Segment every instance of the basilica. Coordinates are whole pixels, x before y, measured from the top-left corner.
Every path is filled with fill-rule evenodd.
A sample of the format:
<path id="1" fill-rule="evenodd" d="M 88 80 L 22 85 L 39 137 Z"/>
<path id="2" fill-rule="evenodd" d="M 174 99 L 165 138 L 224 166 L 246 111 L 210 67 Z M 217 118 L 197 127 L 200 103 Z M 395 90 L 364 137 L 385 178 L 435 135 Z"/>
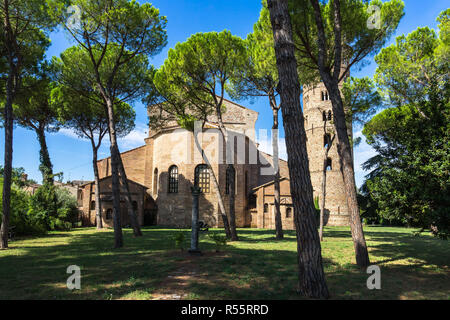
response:
<path id="1" fill-rule="evenodd" d="M 226 211 L 228 212 L 230 189 L 228 178 L 230 168 L 235 176 L 235 203 L 236 225 L 242 227 L 274 229 L 275 224 L 273 159 L 271 155 L 260 151 L 256 140 L 255 125 L 258 118 L 258 112 L 224 99 L 224 108 L 223 121 L 229 135 L 228 140 L 232 147 L 226 147 L 216 122 L 212 117 L 198 136 L 201 144 L 201 149 L 196 145 L 193 133 L 180 127 L 175 120 L 155 129 L 151 128 L 142 146 L 122 153 L 122 158 L 129 184 L 134 207 L 141 225 L 155 225 L 173 227 L 190 227 L 191 221 L 192 199 L 191 187 L 196 186 L 202 188 L 199 202 L 200 219 L 212 227 L 222 227 L 217 195 L 213 187 L 213 177 L 217 180 Z M 332 116 L 331 103 L 322 84 L 304 90 L 303 105 L 311 177 L 315 197 L 320 197 L 321 180 L 323 168 L 324 126 L 332 126 L 324 120 Z M 336 147 L 332 146 L 329 155 L 327 173 L 327 190 L 325 208 L 325 220 L 328 225 L 349 225 L 349 215 Z M 100 177 L 100 197 L 102 204 L 102 217 L 104 226 L 112 227 L 111 158 L 98 161 Z M 279 163 L 281 179 L 280 184 L 282 224 L 284 229 L 294 229 L 293 216 L 288 167 L 286 161 L 280 159 Z M 95 186 L 92 181 L 81 186 L 78 195 L 78 200 L 82 216 L 83 225 L 90 226 L 95 225 Z M 123 225 L 129 224 L 125 199 L 122 195 L 121 200 Z M 204 151 L 210 166 L 205 163 Z"/>

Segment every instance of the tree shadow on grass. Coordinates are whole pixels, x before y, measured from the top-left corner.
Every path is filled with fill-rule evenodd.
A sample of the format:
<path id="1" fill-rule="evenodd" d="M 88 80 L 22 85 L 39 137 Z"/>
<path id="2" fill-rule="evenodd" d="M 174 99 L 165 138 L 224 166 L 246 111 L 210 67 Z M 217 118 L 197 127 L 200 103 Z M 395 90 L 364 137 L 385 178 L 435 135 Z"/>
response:
<path id="1" fill-rule="evenodd" d="M 240 241 L 252 242 L 259 243 L 257 242 L 277 241 L 281 242 L 287 240 L 291 240 L 297 236 L 294 230 L 283 230 L 284 234 L 284 239 L 275 239 L 275 230 L 267 229 L 238 229 L 238 235 Z M 255 239 L 255 233 L 257 237 Z"/>
<path id="2" fill-rule="evenodd" d="M 83 299 L 88 298 L 101 299 L 112 294 L 115 298 L 124 292 L 128 292 L 129 282 L 133 282 L 133 287 L 151 288 L 153 284 L 159 282 L 162 277 L 173 269 L 172 263 L 175 259 L 167 255 L 167 251 L 172 249 L 171 236 L 173 232 L 159 232 L 155 230 L 145 233 L 145 237 L 133 238 L 131 229 L 124 229 L 125 248 L 112 249 L 114 237 L 112 232 L 100 232 L 75 235 L 71 236 L 68 243 L 45 246 L 35 246 L 19 245 L 16 251 L 20 251 L 20 254 L 8 255 L 0 255 L 0 299 L 37 299 L 44 298 Z M 80 265 L 82 276 L 82 285 L 86 290 L 76 291 L 69 291 L 66 287 L 66 281 L 69 276 L 66 272 L 69 265 Z"/>
<path id="3" fill-rule="evenodd" d="M 181 268 L 194 264 L 198 275 L 191 280 L 185 290 L 196 299 L 302 299 L 296 292 L 297 276 L 297 254 L 295 250 L 276 249 L 264 250 L 262 242 L 274 245 L 296 247 L 295 231 L 285 242 L 272 241 L 273 230 L 238 230 L 242 240 L 228 245 L 224 252 L 206 255 L 194 260 L 185 253 L 176 253 L 173 238 L 174 233 L 186 232 L 186 248 L 189 240 L 189 230 L 169 230 L 152 227 L 143 229 L 144 237 L 133 238 L 131 229 L 124 229 L 124 248 L 112 249 L 114 232 L 93 232 L 87 229 L 77 233 L 61 233 L 67 243 L 50 246 L 19 246 L 22 254 L 0 255 L 0 299 L 82 299 L 151 298 L 151 292 L 164 290 L 168 277 Z M 417 238 L 408 240 L 400 233 L 398 238 L 392 235 L 386 236 L 392 243 L 378 243 L 372 246 L 371 255 L 401 260 L 406 256 L 422 260 L 427 264 L 435 264 L 444 270 L 429 270 L 421 266 L 380 263 L 382 275 L 382 290 L 368 290 L 366 286 L 367 274 L 354 265 L 337 263 L 332 256 L 323 258 L 325 272 L 332 299 L 357 299 L 444 298 L 449 295 L 450 289 L 445 261 L 435 257 L 449 248 L 432 238 L 422 245 Z M 69 265 L 81 266 L 81 290 L 69 291 L 66 287 L 67 274 L 66 270 Z M 201 249 L 206 252 L 214 252 L 215 244 L 202 240 Z M 351 238 L 343 243 L 352 250 Z M 342 232 L 329 230 L 328 237 Z M 56 235 L 48 240 L 58 243 Z M 242 248 L 249 243 L 255 248 Z M 46 238 L 38 239 L 44 243 Z"/>

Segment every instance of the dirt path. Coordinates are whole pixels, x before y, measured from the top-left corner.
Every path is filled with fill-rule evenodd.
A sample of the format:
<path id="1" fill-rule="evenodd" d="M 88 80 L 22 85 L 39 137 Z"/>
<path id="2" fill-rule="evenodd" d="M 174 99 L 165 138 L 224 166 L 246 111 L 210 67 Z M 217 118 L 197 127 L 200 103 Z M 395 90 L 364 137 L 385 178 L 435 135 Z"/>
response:
<path id="1" fill-rule="evenodd" d="M 178 300 L 189 299 L 189 283 L 193 281 L 201 282 L 207 279 L 208 274 L 200 269 L 199 265 L 203 259 L 207 259 L 213 256 L 218 257 L 223 253 L 207 252 L 200 256 L 190 256 L 186 251 L 180 254 L 182 254 L 185 259 L 179 261 L 176 271 L 169 274 L 165 280 L 159 285 L 157 290 L 152 293 L 152 300 Z"/>

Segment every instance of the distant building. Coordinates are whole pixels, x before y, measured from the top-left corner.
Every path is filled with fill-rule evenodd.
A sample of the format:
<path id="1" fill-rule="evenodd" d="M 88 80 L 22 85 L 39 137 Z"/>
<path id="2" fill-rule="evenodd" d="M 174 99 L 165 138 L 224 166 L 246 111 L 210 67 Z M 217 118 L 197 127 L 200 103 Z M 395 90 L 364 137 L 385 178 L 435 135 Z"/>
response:
<path id="1" fill-rule="evenodd" d="M 30 195 L 34 195 L 38 188 L 42 186 L 38 184 L 32 184 L 24 187 L 23 186 L 23 190 L 30 194 Z"/>

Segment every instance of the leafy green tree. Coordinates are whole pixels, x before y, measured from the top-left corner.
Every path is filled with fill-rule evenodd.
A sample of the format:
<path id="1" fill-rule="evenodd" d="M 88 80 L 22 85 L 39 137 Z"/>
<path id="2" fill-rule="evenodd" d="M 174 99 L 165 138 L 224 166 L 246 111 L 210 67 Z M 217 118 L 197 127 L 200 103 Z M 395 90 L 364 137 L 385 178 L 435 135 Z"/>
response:
<path id="1" fill-rule="evenodd" d="M 234 36 L 229 31 L 198 33 L 191 36 L 186 42 L 176 44 L 174 49 L 169 50 L 168 58 L 154 76 L 155 87 L 159 97 L 163 102 L 160 106 L 180 119 L 190 115 L 204 124 L 209 120 L 217 122 L 227 148 L 227 155 L 232 153 L 229 150 L 228 133 L 222 120 L 224 107 L 223 103 L 224 95 L 227 90 L 231 79 L 245 68 L 246 62 L 245 44 L 241 38 Z M 234 192 L 230 193 L 231 202 L 229 232 L 228 231 L 228 220 L 216 176 L 210 169 L 214 188 L 218 198 L 219 207 L 227 234 L 232 240 L 238 240 L 235 223 L 234 202 Z M 194 136 L 197 147 L 202 150 L 195 134 Z M 203 152 L 205 163 L 209 163 Z M 230 168 L 234 164 L 228 164 Z"/>
<path id="2" fill-rule="evenodd" d="M 375 79 L 392 106 L 378 114 L 365 125 L 363 132 L 368 142 L 379 153 L 364 164 L 366 169 L 372 169 L 366 182 L 370 196 L 377 204 L 377 210 L 382 219 L 393 221 L 400 221 L 411 226 L 430 228 L 435 235 L 445 239 L 449 236 L 450 216 L 448 210 L 450 203 L 449 191 L 450 177 L 448 170 L 450 164 L 449 149 L 450 97 L 447 53 L 450 47 L 446 31 L 449 27 L 449 19 L 450 10 L 445 10 L 438 18 L 440 31 L 439 36 L 427 27 L 419 28 L 408 35 L 398 37 L 396 43 L 382 50 L 375 59 L 378 64 Z"/>
<path id="3" fill-rule="evenodd" d="M 0 38 L 2 58 L 0 58 L 0 78 L 6 82 L 1 84 L 0 88 L 4 88 L 5 95 L 4 110 L 5 145 L 4 162 L 3 207 L 3 214 L 0 232 L 0 248 L 8 248 L 8 234 L 10 211 L 11 184 L 13 133 L 13 105 L 21 87 L 22 79 L 25 74 L 32 74 L 37 66 L 38 62 L 42 60 L 45 51 L 50 43 L 46 35 L 54 25 L 54 21 L 49 17 L 47 3 L 40 0 L 2 0 L 0 4 L 0 20 L 2 21 L 0 29 Z"/>
<path id="4" fill-rule="evenodd" d="M 382 219 L 388 221 L 400 221 L 409 226 L 431 229 L 434 234 L 443 238 L 448 238 L 450 221 L 448 210 L 450 203 L 449 191 L 450 181 L 448 170 L 450 163 L 448 124 L 449 119 L 448 102 L 445 108 L 441 102 L 435 100 L 433 106 L 421 105 L 420 109 L 423 114 L 433 120 L 424 119 L 415 107 L 407 106 L 387 109 L 373 118 L 366 126 L 363 131 L 369 142 L 379 154 L 364 164 L 364 169 L 373 169 L 366 182 L 370 197 L 377 205 L 377 212 Z M 442 112 L 438 115 L 446 119 L 447 124 L 436 122 L 437 115 L 433 113 L 432 108 Z M 427 127 L 435 127 L 433 130 Z"/>
<path id="5" fill-rule="evenodd" d="M 368 77 L 360 78 L 350 77 L 345 80 L 342 86 L 341 92 L 346 116 L 347 128 L 349 136 L 352 136 L 353 126 L 356 125 L 360 126 L 365 124 L 374 114 L 384 106 L 384 103 L 381 95 L 373 80 Z M 352 155 L 354 155 L 354 148 L 358 146 L 362 140 L 360 136 L 350 141 L 352 149 Z"/>
<path id="6" fill-rule="evenodd" d="M 87 62 L 82 56 L 80 61 L 89 71 L 86 76 L 103 99 L 108 117 L 108 131 L 111 144 L 111 161 L 115 240 L 115 248 L 123 247 L 123 240 L 120 217 L 120 190 L 119 179 L 121 179 L 129 198 L 129 186 L 118 148 L 114 109 L 114 103 L 118 100 L 124 102 L 138 100 L 143 93 L 145 81 L 148 77 L 148 66 L 147 57 L 157 54 L 167 44 L 166 25 L 166 18 L 159 15 L 159 10 L 147 3 L 140 5 L 137 1 L 117 0 L 102 0 L 98 1 L 82 0 L 72 0 L 67 3 L 55 0 L 49 0 L 52 5 L 52 11 L 57 19 L 71 35 L 88 58 Z M 68 20 L 68 5 L 76 6 L 81 14 L 81 19 L 74 24 L 72 19 Z M 136 216 L 133 209 L 129 209 L 131 222 L 135 236 L 142 235 Z M 76 67 L 76 63 L 71 66 Z"/>
<path id="7" fill-rule="evenodd" d="M 364 125 L 369 119 L 373 117 L 378 110 L 383 107 L 384 104 L 380 93 L 374 82 L 368 77 L 359 78 L 349 77 L 343 84 L 341 91 L 344 105 L 346 112 L 347 122 L 350 127 L 355 124 Z"/>
<path id="8" fill-rule="evenodd" d="M 272 138 L 274 174 L 274 193 L 275 215 L 276 239 L 283 239 L 283 233 L 280 206 L 280 182 L 278 132 L 278 124 L 280 106 L 277 102 L 278 71 L 276 65 L 275 53 L 273 43 L 272 28 L 270 22 L 269 12 L 265 6 L 261 11 L 259 20 L 254 24 L 253 32 L 248 35 L 246 40 L 247 60 L 247 64 L 241 73 L 236 73 L 236 78 L 231 78 L 231 89 L 230 95 L 237 99 L 260 96 L 267 97 L 273 115 Z"/>
<path id="9" fill-rule="evenodd" d="M 12 171 L 12 183 L 18 187 L 21 188 L 28 186 L 31 184 L 35 184 L 37 183 L 33 180 L 29 179 L 28 178 L 23 167 L 18 167 L 20 168 L 13 168 Z M 4 167 L 0 165 L 0 177 L 4 178 Z M 3 185 L 3 181 L 2 179 L 2 183 Z"/>
<path id="10" fill-rule="evenodd" d="M 380 49 L 396 29 L 403 14 L 403 2 L 399 0 L 393 0 L 383 3 L 379 0 L 368 1 L 342 0 L 325 1 L 313 0 L 289 0 L 297 62 L 303 79 L 312 79 L 316 81 L 320 77 L 328 91 L 332 105 L 339 152 L 349 209 L 351 214 L 351 227 L 357 264 L 362 267 L 368 266 L 370 262 L 359 214 L 356 192 L 356 185 L 354 175 L 352 151 L 343 100 L 340 91 L 340 82 L 347 77 L 351 66 L 364 65 L 366 57 Z M 376 5 L 380 10 L 379 26 L 370 27 L 368 23 L 372 18 L 369 9 L 371 5 Z"/>
<path id="11" fill-rule="evenodd" d="M 427 117 L 419 106 L 430 99 L 430 94 L 437 90 L 444 90 L 447 85 L 449 77 L 448 71 L 450 62 L 446 57 L 445 52 L 449 53 L 449 40 L 445 38 L 444 30 L 449 27 L 448 17 L 450 14 L 450 9 L 441 13 L 439 20 L 444 22 L 440 24 L 441 32 L 439 38 L 435 31 L 427 27 L 419 28 L 406 36 L 404 35 L 397 37 L 396 42 L 383 50 L 374 58 L 378 65 L 374 79 L 391 105 L 398 106 L 409 104 L 416 107 L 418 112 L 423 117 Z M 443 18 L 447 16 L 447 20 Z"/>
<path id="12" fill-rule="evenodd" d="M 100 96 L 96 95 L 90 88 L 88 82 L 87 84 L 81 72 L 78 76 L 74 75 L 74 79 L 80 80 L 73 83 L 70 87 L 61 85 L 53 89 L 51 93 L 52 104 L 56 106 L 59 118 L 63 127 L 71 129 L 81 138 L 89 139 L 91 145 L 93 154 L 92 158 L 94 175 L 96 220 L 98 229 L 102 229 L 101 207 L 98 163 L 98 151 L 108 130 L 108 118 L 105 112 L 104 103 Z M 117 101 L 114 106 L 116 130 L 118 137 L 126 136 L 134 128 L 135 112 L 133 108 L 126 103 Z"/>
<path id="13" fill-rule="evenodd" d="M 30 195 L 25 191 L 17 187 L 17 185 L 13 185 L 11 189 L 11 211 L 10 224 L 13 229 L 14 235 L 35 235 L 33 236 L 41 235 L 46 233 L 46 227 L 36 216 L 30 215 L 28 213 L 30 202 Z M 3 178 L 0 178 L 0 187 L 3 183 Z M 2 216 L 1 208 L 0 210 L 0 216 Z M 0 193 L 3 191 L 0 189 Z"/>
<path id="14" fill-rule="evenodd" d="M 51 184 L 46 184 L 38 188 L 35 194 L 31 195 L 14 183 L 11 190 L 11 215 L 10 220 L 14 235 L 42 235 L 51 230 L 69 230 L 77 219 L 78 213 L 77 202 L 67 189 L 57 187 Z M 0 176 L 0 187 L 4 179 Z M 0 210 L 0 218 L 2 215 L 2 210 Z"/>
<path id="15" fill-rule="evenodd" d="M 303 296 L 326 299 L 329 295 L 323 268 L 320 241 L 317 231 L 316 217 L 306 144 L 306 134 L 304 126 L 304 119 L 300 104 L 300 85 L 294 48 L 291 20 L 289 12 L 288 0 L 268 0 L 267 4 L 270 14 L 270 19 L 273 31 L 274 44 L 280 87 L 281 108 L 286 138 L 286 143 L 290 180 L 290 187 L 294 208 L 294 220 L 297 238 L 298 276 L 298 290 Z"/>
<path id="16" fill-rule="evenodd" d="M 78 208 L 76 199 L 72 196 L 68 190 L 51 184 L 45 184 L 38 188 L 35 194 L 31 196 L 27 215 L 35 221 L 40 222 L 37 224 L 44 226 L 46 231 L 59 230 L 67 231 L 71 229 L 73 224 L 76 220 L 78 215 Z"/>
<path id="17" fill-rule="evenodd" d="M 53 184 L 54 178 L 53 169 L 47 145 L 45 132 L 55 132 L 59 130 L 57 115 L 56 110 L 50 105 L 50 93 L 52 86 L 48 66 L 43 64 L 37 76 L 30 76 L 24 77 L 23 82 L 22 89 L 16 100 L 14 108 L 14 116 L 18 124 L 28 129 L 35 131 L 40 147 L 40 164 L 39 168 L 42 174 L 43 183 L 49 183 Z"/>

